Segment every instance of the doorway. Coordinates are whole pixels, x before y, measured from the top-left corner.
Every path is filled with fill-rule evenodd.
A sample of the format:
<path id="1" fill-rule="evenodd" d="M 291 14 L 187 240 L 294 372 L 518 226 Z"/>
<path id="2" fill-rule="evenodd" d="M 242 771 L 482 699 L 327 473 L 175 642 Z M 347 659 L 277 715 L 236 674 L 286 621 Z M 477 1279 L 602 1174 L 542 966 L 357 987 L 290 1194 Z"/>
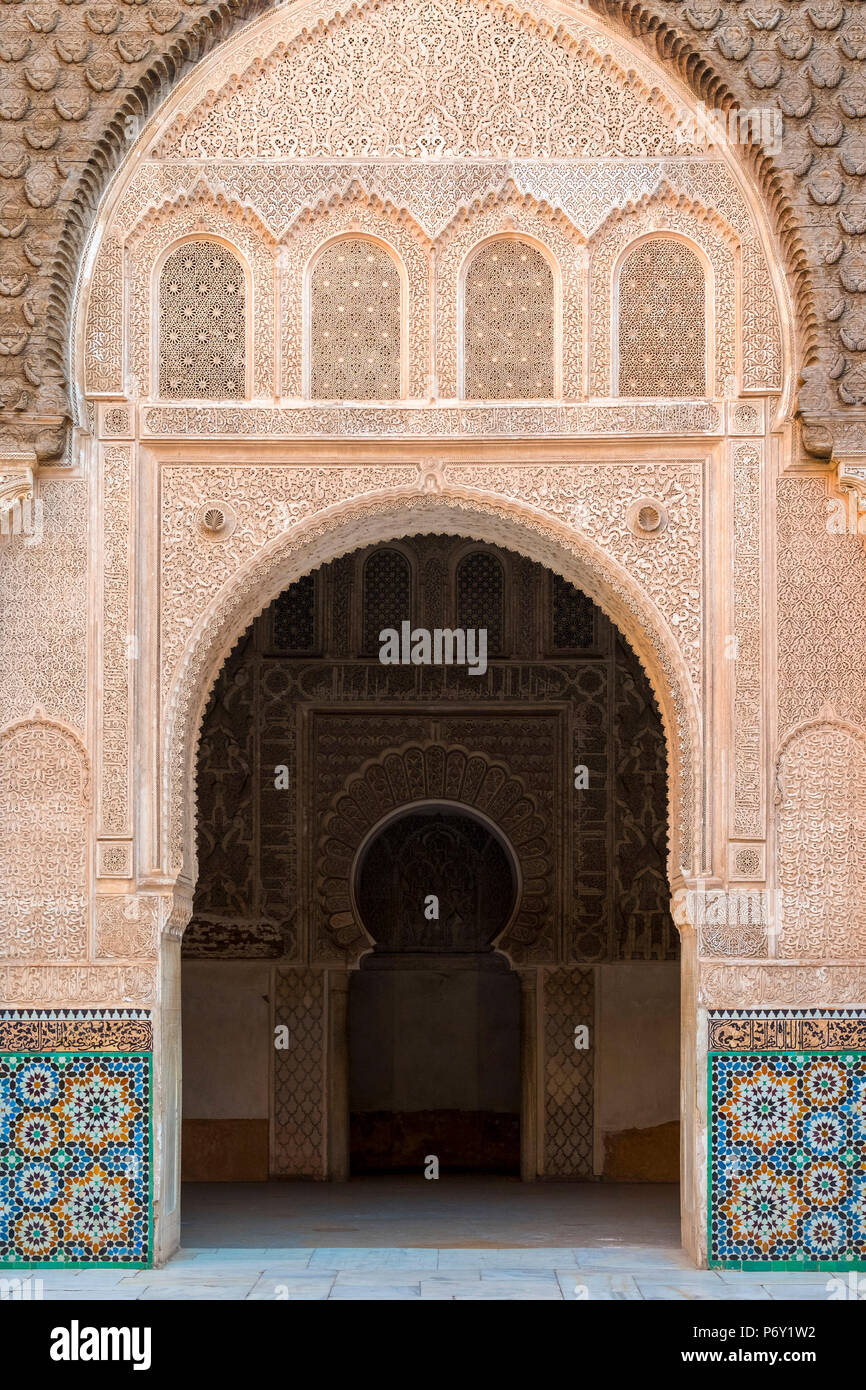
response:
<path id="1" fill-rule="evenodd" d="M 356 896 L 361 919 L 375 944 L 351 978 L 349 994 L 350 1118 L 350 1170 L 353 1174 L 433 1171 L 517 1174 L 520 1162 L 520 1005 L 518 981 L 492 946 L 511 918 L 518 894 L 515 862 L 491 828 L 461 808 L 421 805 L 392 819 L 370 837 L 356 869 Z"/>

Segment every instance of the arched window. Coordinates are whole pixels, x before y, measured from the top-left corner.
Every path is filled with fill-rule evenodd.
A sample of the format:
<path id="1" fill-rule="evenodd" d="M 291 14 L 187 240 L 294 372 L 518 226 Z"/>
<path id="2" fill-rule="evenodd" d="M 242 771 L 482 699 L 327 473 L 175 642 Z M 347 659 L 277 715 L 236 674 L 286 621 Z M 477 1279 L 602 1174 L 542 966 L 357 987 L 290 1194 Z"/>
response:
<path id="1" fill-rule="evenodd" d="M 411 603 L 411 571 L 409 561 L 400 551 L 386 548 L 373 552 L 365 561 L 363 573 L 363 650 L 367 653 L 378 652 L 380 645 L 379 633 L 388 627 L 399 631 L 403 621 L 412 620 Z"/>
<path id="2" fill-rule="evenodd" d="M 552 575 L 552 619 L 554 648 L 558 650 L 568 650 L 588 648 L 595 644 L 595 606 L 590 598 L 557 573 Z"/>
<path id="3" fill-rule="evenodd" d="M 198 399 L 237 399 L 245 396 L 246 285 L 243 269 L 238 257 L 222 245 L 207 239 L 186 242 L 167 257 L 159 279 L 159 395 L 163 398 Z"/>
<path id="4" fill-rule="evenodd" d="M 274 647 L 285 652 L 311 652 L 316 644 L 316 614 L 317 578 L 315 574 L 309 574 L 296 581 L 280 594 L 272 606 L 272 638 Z"/>
<path id="5" fill-rule="evenodd" d="M 346 238 L 329 245 L 319 256 L 312 270 L 310 289 L 310 397 L 317 399 L 398 399 L 402 396 L 401 364 L 402 342 L 402 287 L 399 267 L 393 256 L 377 243 L 363 238 Z"/>
<path id="6" fill-rule="evenodd" d="M 619 395 L 634 397 L 694 397 L 706 395 L 706 328 L 704 271 L 698 256 L 683 243 L 671 238 L 657 238 L 640 243 L 624 258 L 619 277 Z"/>
<path id="7" fill-rule="evenodd" d="M 555 393 L 555 335 L 554 276 L 548 260 L 535 246 L 516 238 L 489 241 L 475 253 L 466 270 L 463 297 L 463 395 L 470 399 L 497 399 L 552 397 Z"/>
<path id="8" fill-rule="evenodd" d="M 487 629 L 487 650 L 489 655 L 501 654 L 504 647 L 504 579 L 503 566 L 496 556 L 484 551 L 473 551 L 460 559 L 456 575 L 456 627 L 466 629 Z"/>

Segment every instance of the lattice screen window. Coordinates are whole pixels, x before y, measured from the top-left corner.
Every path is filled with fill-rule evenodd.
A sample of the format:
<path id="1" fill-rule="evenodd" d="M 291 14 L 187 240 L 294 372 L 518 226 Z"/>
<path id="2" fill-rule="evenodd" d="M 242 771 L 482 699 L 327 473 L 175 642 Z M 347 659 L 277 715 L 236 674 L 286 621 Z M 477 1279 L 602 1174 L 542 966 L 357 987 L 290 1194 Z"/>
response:
<path id="1" fill-rule="evenodd" d="M 456 627 L 461 628 L 487 629 L 487 655 L 501 654 L 504 646 L 504 576 L 502 564 L 494 555 L 477 550 L 464 557 L 458 565 L 456 579 Z"/>
<path id="2" fill-rule="evenodd" d="M 245 341 L 246 289 L 242 265 L 233 253 L 215 242 L 205 240 L 186 242 L 168 257 L 163 267 L 159 284 L 159 393 L 162 398 L 203 399 L 233 399 L 245 396 Z"/>
<path id="3" fill-rule="evenodd" d="M 464 397 L 476 399 L 496 399 L 552 397 L 555 393 L 555 365 L 554 280 L 550 264 L 538 249 L 517 238 L 496 240 L 481 247 L 471 260 L 465 276 L 463 313 L 464 365 Z"/>
<path id="4" fill-rule="evenodd" d="M 311 574 L 301 578 L 283 591 L 273 605 L 273 645 L 280 650 L 288 652 L 309 652 L 314 649 L 316 641 L 316 576 Z"/>
<path id="5" fill-rule="evenodd" d="M 562 650 L 580 649 L 592 647 L 595 642 L 595 606 L 590 598 L 558 574 L 552 576 L 552 611 L 554 648 Z"/>
<path id="6" fill-rule="evenodd" d="M 379 633 L 384 629 L 393 628 L 399 632 L 402 621 L 412 620 L 411 603 L 411 571 L 409 561 L 400 551 L 383 549 L 374 552 L 365 562 L 363 576 L 363 648 L 366 653 L 378 652 L 380 647 Z"/>
<path id="7" fill-rule="evenodd" d="M 642 243 L 629 254 L 622 265 L 619 282 L 619 395 L 635 397 L 694 397 L 706 394 L 705 276 L 699 259 L 685 244 L 673 239 L 655 239 Z"/>
<path id="8" fill-rule="evenodd" d="M 315 264 L 311 279 L 310 314 L 310 395 L 316 399 L 397 399 L 401 397 L 402 288 L 398 264 L 384 248 L 364 238 L 343 239 L 326 248 Z"/>

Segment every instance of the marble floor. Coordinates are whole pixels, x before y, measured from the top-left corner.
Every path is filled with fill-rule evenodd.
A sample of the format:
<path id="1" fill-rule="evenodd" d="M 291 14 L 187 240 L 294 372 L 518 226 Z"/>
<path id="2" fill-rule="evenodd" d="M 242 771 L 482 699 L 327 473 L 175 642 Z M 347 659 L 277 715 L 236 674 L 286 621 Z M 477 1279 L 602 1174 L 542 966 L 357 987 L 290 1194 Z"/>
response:
<path id="1" fill-rule="evenodd" d="M 46 1271 L 34 1275 L 43 1285 L 30 1296 L 52 1301 L 251 1300 L 261 1301 L 428 1300 L 594 1301 L 598 1300 L 719 1301 L 829 1300 L 834 1287 L 830 1275 L 696 1271 L 682 1252 L 654 1247 L 417 1248 L 299 1247 L 198 1249 L 185 1247 L 162 1270 Z"/>
<path id="2" fill-rule="evenodd" d="M 252 1184 L 184 1184 L 182 1200 L 182 1244 L 193 1247 L 319 1247 L 325 1235 L 327 1243 L 343 1247 L 543 1247 L 604 1245 L 613 1241 L 678 1249 L 680 1244 L 679 1189 L 677 1184 L 615 1184 L 562 1182 L 522 1183 L 518 1178 L 446 1174 L 438 1180 L 425 1180 L 420 1172 L 416 1175 L 357 1177 L 345 1183 L 275 1182 Z"/>
<path id="3" fill-rule="evenodd" d="M 188 1185 L 183 1192 L 182 1250 L 161 1270 L 33 1270 L 42 1287 L 32 1296 L 61 1301 L 164 1300 L 651 1300 L 824 1300 L 842 1297 L 832 1275 L 808 1273 L 746 1273 L 695 1270 L 679 1245 L 678 1188 L 661 1186 L 581 1184 L 524 1184 L 504 1178 L 450 1177 L 435 1183 L 412 1177 L 356 1179 L 341 1185 L 293 1183 Z"/>

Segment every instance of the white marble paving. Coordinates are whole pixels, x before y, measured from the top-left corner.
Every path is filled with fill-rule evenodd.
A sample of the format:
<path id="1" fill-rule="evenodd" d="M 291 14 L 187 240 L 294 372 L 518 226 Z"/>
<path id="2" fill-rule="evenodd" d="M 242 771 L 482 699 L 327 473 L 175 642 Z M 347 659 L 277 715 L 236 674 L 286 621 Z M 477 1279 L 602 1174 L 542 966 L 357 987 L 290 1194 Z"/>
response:
<path id="1" fill-rule="evenodd" d="M 603 1247 L 495 1248 L 314 1248 L 272 1247 L 181 1250 L 163 1269 L 134 1271 L 71 1269 L 32 1271 L 32 1278 L 41 1280 L 43 1299 L 70 1302 L 183 1300 L 224 1301 L 541 1301 L 709 1301 L 828 1300 L 835 1283 L 832 1275 L 805 1272 L 696 1270 L 684 1252 L 667 1247 L 608 1246 Z"/>

